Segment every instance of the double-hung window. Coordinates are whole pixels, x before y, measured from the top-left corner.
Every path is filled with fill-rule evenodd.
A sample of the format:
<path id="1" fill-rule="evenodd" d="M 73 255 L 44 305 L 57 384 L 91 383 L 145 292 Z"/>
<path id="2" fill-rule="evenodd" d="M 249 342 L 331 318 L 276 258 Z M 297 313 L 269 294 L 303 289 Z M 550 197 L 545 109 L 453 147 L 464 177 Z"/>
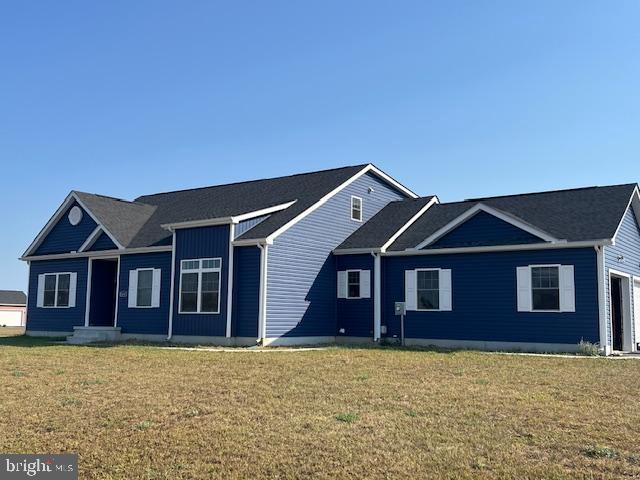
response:
<path id="1" fill-rule="evenodd" d="M 522 312 L 575 312 L 575 288 L 574 265 L 529 265 L 516 268 L 517 286 L 517 311 Z"/>
<path id="2" fill-rule="evenodd" d="M 338 271 L 337 280 L 338 298 L 351 299 L 366 299 L 371 297 L 371 270 L 354 270 L 348 270 Z"/>
<path id="3" fill-rule="evenodd" d="M 141 268 L 129 271 L 129 281 L 128 304 L 129 308 L 158 308 L 160 305 L 161 269 L 151 268 Z"/>
<path id="4" fill-rule="evenodd" d="M 205 259 L 183 260 L 181 264 L 180 291 L 180 313 L 219 313 L 220 305 L 220 285 L 222 262 L 222 258 Z"/>
<path id="5" fill-rule="evenodd" d="M 417 290 L 417 310 L 439 310 L 440 306 L 439 297 L 440 293 L 439 282 L 439 270 L 416 270 Z"/>
<path id="6" fill-rule="evenodd" d="M 362 222 L 363 201 L 361 197 L 351 196 L 351 219 L 355 221 Z"/>
<path id="7" fill-rule="evenodd" d="M 559 266 L 548 266 L 543 267 L 531 267 L 532 296 L 532 311 L 543 310 L 552 311 L 559 310 L 560 306 Z"/>
<path id="8" fill-rule="evenodd" d="M 405 270 L 405 307 L 407 311 L 452 311 L 452 272 L 450 269 L 434 268 L 419 268 L 412 270 Z"/>
<path id="9" fill-rule="evenodd" d="M 347 272 L 347 298 L 360 298 L 360 270 L 351 270 Z"/>
<path id="10" fill-rule="evenodd" d="M 75 296 L 77 273 L 65 272 L 63 273 L 58 273 L 42 274 L 38 276 L 38 302 L 37 300 L 38 307 L 51 308 L 66 308 L 75 306 Z"/>

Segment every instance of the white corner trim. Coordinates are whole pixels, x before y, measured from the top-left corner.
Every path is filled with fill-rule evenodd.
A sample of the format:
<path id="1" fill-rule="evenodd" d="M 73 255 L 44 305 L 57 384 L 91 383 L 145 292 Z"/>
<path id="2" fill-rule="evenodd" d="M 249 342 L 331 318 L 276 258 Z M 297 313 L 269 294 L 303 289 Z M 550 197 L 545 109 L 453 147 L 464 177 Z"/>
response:
<path id="1" fill-rule="evenodd" d="M 593 247 L 599 245 L 610 245 L 610 240 L 595 240 L 593 241 L 568 242 L 507 245 L 489 246 L 467 247 L 445 248 L 427 249 L 423 250 L 411 249 L 400 251 L 390 251 L 384 252 L 380 255 L 387 256 L 412 256 L 469 253 L 500 252 L 530 250 L 560 249 L 571 248 L 580 248 Z"/>
<path id="2" fill-rule="evenodd" d="M 77 202 L 82 208 L 94 221 L 97 225 L 101 227 L 119 249 L 124 248 L 84 204 L 77 195 L 75 191 L 71 191 L 46 224 L 26 250 L 22 256 L 23 259 L 29 257 L 41 244 L 44 239 L 61 218 L 73 201 Z"/>
<path id="3" fill-rule="evenodd" d="M 91 248 L 97 239 L 103 231 L 102 226 L 98 225 L 81 246 L 78 251 L 79 252 L 83 252 Z"/>
<path id="4" fill-rule="evenodd" d="M 174 230 L 172 234 L 171 263 L 170 295 L 169 314 L 168 325 L 167 340 L 171 340 L 172 336 L 173 317 L 174 307 L 174 300 L 175 296 L 174 292 L 175 286 L 175 275 L 176 237 L 176 233 Z"/>
<path id="5" fill-rule="evenodd" d="M 373 337 L 374 342 L 380 340 L 381 334 L 381 258 L 379 254 L 374 256 L 374 339 Z"/>
<path id="6" fill-rule="evenodd" d="M 233 223 L 239 223 L 249 219 L 266 215 L 287 209 L 292 205 L 298 201 L 294 200 L 292 201 L 270 207 L 238 215 L 231 217 Z"/>
<path id="7" fill-rule="evenodd" d="M 604 254 L 604 246 L 597 246 L 595 247 L 597 258 L 598 305 L 599 327 L 599 334 L 600 346 L 605 356 L 611 354 L 611 348 L 608 341 L 607 326 L 608 316 L 606 310 L 606 282 Z"/>
<path id="8" fill-rule="evenodd" d="M 489 206 L 482 203 L 478 203 L 473 207 L 469 209 L 432 234 L 414 248 L 418 250 L 434 242 L 481 211 L 494 216 L 512 225 L 536 236 L 548 242 L 564 242 L 567 240 L 557 239 L 546 232 L 531 225 L 516 217 Z"/>
<path id="9" fill-rule="evenodd" d="M 266 239 L 267 244 L 272 244 L 274 239 L 324 204 L 339 192 L 364 175 L 371 172 L 407 195 L 412 198 L 416 198 L 419 196 L 402 185 L 371 164 L 368 164 L 346 181 L 328 193 L 315 203 L 288 222 L 269 235 Z"/>
<path id="10" fill-rule="evenodd" d="M 228 268 L 227 289 L 227 299 L 226 306 L 227 310 L 226 327 L 226 337 L 231 338 L 232 324 L 233 293 L 234 267 L 234 249 L 233 240 L 235 232 L 235 225 L 231 224 L 229 228 Z"/>
<path id="11" fill-rule="evenodd" d="M 267 264 L 268 247 L 267 243 L 258 245 L 260 252 L 260 272 L 259 295 L 259 313 L 258 336 L 258 341 L 264 343 L 266 340 L 266 326 L 267 314 L 266 310 L 267 304 L 267 285 L 268 263 Z"/>
<path id="12" fill-rule="evenodd" d="M 438 197 L 434 196 L 430 201 L 413 216 L 394 234 L 383 244 L 381 248 L 381 252 L 385 252 L 388 247 L 394 243 L 397 238 L 401 235 L 416 221 L 433 205 L 439 203 Z"/>
<path id="13" fill-rule="evenodd" d="M 637 186 L 636 186 L 629 200 L 612 238 L 614 246 L 619 232 L 624 222 L 626 215 L 629 210 L 629 207 L 632 207 L 637 220 L 640 221 L 640 193 Z"/>

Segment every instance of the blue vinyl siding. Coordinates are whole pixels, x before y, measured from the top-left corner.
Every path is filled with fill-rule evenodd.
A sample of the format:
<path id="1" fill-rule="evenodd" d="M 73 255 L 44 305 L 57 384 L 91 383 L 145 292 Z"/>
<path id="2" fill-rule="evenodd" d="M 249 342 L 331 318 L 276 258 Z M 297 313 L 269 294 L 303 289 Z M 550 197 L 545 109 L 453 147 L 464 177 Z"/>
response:
<path id="1" fill-rule="evenodd" d="M 371 297 L 359 299 L 337 299 L 337 326 L 336 335 L 352 336 L 359 337 L 373 337 L 374 305 L 374 259 L 372 255 L 368 254 L 362 255 L 342 255 L 336 256 L 336 266 L 338 271 L 344 271 L 352 269 L 367 270 L 371 271 Z M 344 333 L 340 333 L 340 329 L 344 329 Z"/>
<path id="2" fill-rule="evenodd" d="M 75 226 L 71 225 L 68 219 L 68 212 L 75 206 L 81 208 L 78 204 L 74 202 L 54 226 L 44 239 L 36 251 L 34 255 L 40 255 L 66 253 L 79 250 L 79 249 L 88 237 L 95 229 L 97 225 L 88 213 L 82 209 L 83 213 L 81 222 Z"/>
<path id="3" fill-rule="evenodd" d="M 268 218 L 271 215 L 262 215 L 264 216 L 257 217 L 247 220 L 240 222 L 235 226 L 234 233 L 234 238 L 237 238 L 249 230 Z"/>
<path id="4" fill-rule="evenodd" d="M 253 337 L 257 339 L 258 335 L 259 301 L 260 275 L 260 251 L 258 247 L 234 247 L 234 275 L 232 325 L 232 336 L 245 337 Z"/>
<path id="5" fill-rule="evenodd" d="M 605 271 L 605 298 L 607 325 L 607 336 L 609 345 L 612 345 L 611 330 L 611 323 L 609 270 L 611 269 L 623 272 L 640 278 L 640 229 L 632 208 L 630 207 L 623 219 L 622 224 L 615 239 L 615 245 L 605 247 L 604 253 Z M 633 316 L 635 310 L 633 303 L 633 290 L 634 286 L 632 280 L 631 285 L 632 290 L 631 295 L 631 311 Z M 635 334 L 635 321 L 632 320 L 632 336 L 636 342 L 640 341 Z M 617 260 L 620 256 L 624 257 L 622 261 Z"/>
<path id="6" fill-rule="evenodd" d="M 93 244 L 89 249 L 89 251 L 94 251 L 113 250 L 118 248 L 111 239 L 108 235 L 102 232 Z"/>
<path id="7" fill-rule="evenodd" d="M 27 331 L 49 331 L 72 332 L 74 326 L 84 326 L 85 318 L 87 274 L 88 261 L 86 258 L 39 261 L 32 261 L 30 265 L 28 294 Z M 77 272 L 76 301 L 74 308 L 37 308 L 38 275 L 48 273 L 55 273 L 58 272 Z"/>
<path id="8" fill-rule="evenodd" d="M 226 312 L 228 273 L 229 225 L 219 226 L 176 230 L 175 286 L 173 330 L 174 335 L 211 336 L 226 336 Z M 200 258 L 222 258 L 222 268 L 220 282 L 220 314 L 183 314 L 179 314 L 180 286 L 180 262 L 184 259 L 197 259 Z"/>
<path id="9" fill-rule="evenodd" d="M 168 327 L 170 296 L 171 270 L 171 252 L 128 255 L 121 255 L 119 288 L 120 294 L 118 298 L 118 317 L 117 324 L 121 329 L 121 333 L 134 334 L 159 334 L 164 335 L 168 334 Z M 129 271 L 140 268 L 155 268 L 161 270 L 160 298 L 160 304 L 158 308 L 128 308 Z"/>
<path id="10" fill-rule="evenodd" d="M 593 248 L 548 250 L 391 257 L 383 257 L 383 300 L 382 323 L 388 327 L 387 336 L 399 336 L 399 317 L 394 316 L 394 301 L 404 301 L 404 271 L 419 268 L 446 268 L 452 271 L 452 298 L 453 310 L 446 312 L 407 312 L 405 323 L 406 338 L 443 339 L 516 342 L 577 344 L 581 339 L 596 343 L 599 336 L 596 253 Z M 575 273 L 576 312 L 567 313 L 517 312 L 517 292 L 516 267 L 532 264 L 559 264 L 574 265 Z"/>
<path id="11" fill-rule="evenodd" d="M 424 248 L 449 248 L 474 246 L 507 245 L 544 242 L 540 238 L 527 232 L 484 211 L 481 211 L 430 245 Z"/>
<path id="12" fill-rule="evenodd" d="M 367 221 L 389 202 L 403 198 L 402 194 L 370 174 L 365 174 L 343 189 L 324 204 L 278 237 L 268 248 L 267 310 L 267 337 L 292 336 L 334 336 L 336 331 L 336 275 L 335 260 L 331 253 L 341 242 L 363 224 L 350 219 L 351 194 L 363 198 L 363 221 Z M 368 192 L 370 186 L 374 191 Z"/>

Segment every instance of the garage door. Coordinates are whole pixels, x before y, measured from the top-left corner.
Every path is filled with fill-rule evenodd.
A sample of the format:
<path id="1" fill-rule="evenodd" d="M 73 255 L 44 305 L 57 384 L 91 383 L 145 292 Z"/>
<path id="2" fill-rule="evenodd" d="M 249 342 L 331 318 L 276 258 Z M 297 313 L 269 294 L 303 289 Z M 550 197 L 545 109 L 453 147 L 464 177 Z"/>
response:
<path id="1" fill-rule="evenodd" d="M 0 326 L 22 326 L 22 311 L 0 311 Z"/>

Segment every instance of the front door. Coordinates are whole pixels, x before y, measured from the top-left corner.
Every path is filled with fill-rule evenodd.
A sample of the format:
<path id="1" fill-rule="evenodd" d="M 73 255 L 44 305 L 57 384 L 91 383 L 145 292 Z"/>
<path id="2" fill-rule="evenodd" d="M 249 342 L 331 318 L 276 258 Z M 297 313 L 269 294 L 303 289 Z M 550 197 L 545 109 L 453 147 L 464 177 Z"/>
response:
<path id="1" fill-rule="evenodd" d="M 611 310 L 612 328 L 613 350 L 619 351 L 623 350 L 623 321 L 622 288 L 622 280 L 618 277 L 611 277 Z"/>
<path id="2" fill-rule="evenodd" d="M 118 259 L 94 259 L 92 262 L 91 284 L 89 318 L 89 326 L 106 326 L 113 327 L 115 323 L 115 311 Z"/>

